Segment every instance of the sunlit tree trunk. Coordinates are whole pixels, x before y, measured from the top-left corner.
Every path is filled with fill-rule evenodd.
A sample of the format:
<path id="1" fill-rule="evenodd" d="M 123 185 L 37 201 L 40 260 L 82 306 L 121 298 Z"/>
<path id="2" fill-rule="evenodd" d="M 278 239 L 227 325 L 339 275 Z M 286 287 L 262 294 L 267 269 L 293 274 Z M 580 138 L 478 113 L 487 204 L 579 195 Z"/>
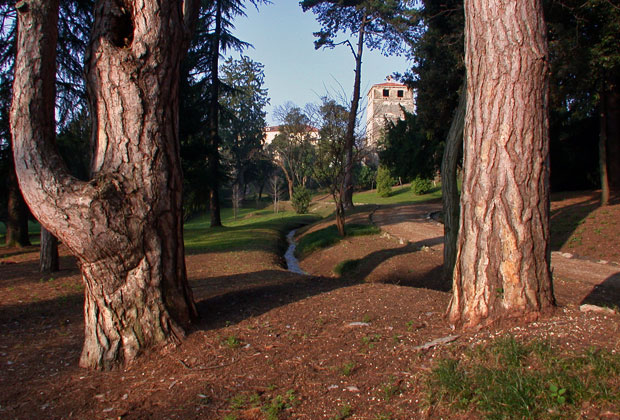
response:
<path id="1" fill-rule="evenodd" d="M 464 137 L 464 177 L 461 198 L 461 216 L 453 283 L 453 294 L 449 307 L 449 318 L 453 324 L 471 327 L 489 324 L 504 319 L 532 321 L 554 305 L 550 268 L 549 236 L 548 125 L 547 105 L 548 97 L 548 75 L 546 31 L 540 0 L 465 0 L 466 26 L 467 107 Z"/>
<path id="2" fill-rule="evenodd" d="M 178 90 L 180 61 L 189 39 L 198 1 L 97 1 L 91 44 L 86 59 L 87 82 L 93 119 L 93 156 L 91 181 L 83 183 L 70 175 L 55 148 L 54 108 L 55 58 L 57 32 L 58 0 L 26 0 L 18 4 L 18 40 L 11 120 L 16 170 L 24 197 L 41 224 L 62 241 L 78 259 L 85 285 L 85 340 L 80 362 L 83 367 L 108 368 L 132 361 L 144 348 L 181 339 L 184 327 L 197 315 L 185 271 L 182 225 L 182 181 L 179 153 L 178 124 Z"/>

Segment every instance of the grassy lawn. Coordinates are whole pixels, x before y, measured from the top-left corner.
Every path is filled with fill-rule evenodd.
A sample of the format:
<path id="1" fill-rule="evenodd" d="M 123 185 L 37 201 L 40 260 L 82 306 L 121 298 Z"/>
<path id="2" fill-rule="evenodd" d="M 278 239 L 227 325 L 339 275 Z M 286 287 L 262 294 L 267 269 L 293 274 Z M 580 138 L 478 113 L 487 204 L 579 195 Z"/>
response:
<path id="1" fill-rule="evenodd" d="M 431 200 L 441 198 L 441 186 L 439 185 L 433 188 L 430 193 L 422 195 L 416 195 L 412 193 L 409 185 L 405 185 L 401 187 L 396 187 L 392 189 L 392 194 L 388 197 L 381 197 L 377 195 L 376 190 L 358 193 L 353 194 L 353 198 L 354 204 L 412 204 Z"/>
<path id="2" fill-rule="evenodd" d="M 296 247 L 296 255 L 302 257 L 307 255 L 314 251 L 331 246 L 339 242 L 342 238 L 338 233 L 336 225 L 331 225 L 327 227 L 310 233 L 302 237 Z M 349 224 L 345 225 L 346 236 L 354 236 L 371 235 L 380 233 L 380 229 L 374 225 L 360 224 Z"/>
<path id="3" fill-rule="evenodd" d="M 299 215 L 289 211 L 276 213 L 270 210 L 257 210 L 249 208 L 240 210 L 237 220 L 233 218 L 232 209 L 222 209 L 222 219 L 223 227 L 211 228 L 209 214 L 197 217 L 186 223 L 184 235 L 187 253 L 218 252 L 233 250 L 241 251 L 246 250 L 262 250 L 277 249 L 280 245 L 282 236 L 292 229 L 319 220 L 320 216 L 312 214 L 306 215 Z"/>

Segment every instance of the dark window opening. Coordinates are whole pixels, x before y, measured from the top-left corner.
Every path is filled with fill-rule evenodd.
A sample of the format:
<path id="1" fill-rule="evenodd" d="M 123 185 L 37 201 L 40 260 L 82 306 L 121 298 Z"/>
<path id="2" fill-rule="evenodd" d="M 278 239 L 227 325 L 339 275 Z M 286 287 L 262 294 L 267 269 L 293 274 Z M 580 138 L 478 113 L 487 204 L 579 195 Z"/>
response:
<path id="1" fill-rule="evenodd" d="M 383 97 L 389 97 L 389 89 L 383 89 Z"/>
<path id="2" fill-rule="evenodd" d="M 397 95 L 399 98 L 403 98 L 404 96 L 404 92 L 403 90 L 399 90 L 397 91 Z"/>

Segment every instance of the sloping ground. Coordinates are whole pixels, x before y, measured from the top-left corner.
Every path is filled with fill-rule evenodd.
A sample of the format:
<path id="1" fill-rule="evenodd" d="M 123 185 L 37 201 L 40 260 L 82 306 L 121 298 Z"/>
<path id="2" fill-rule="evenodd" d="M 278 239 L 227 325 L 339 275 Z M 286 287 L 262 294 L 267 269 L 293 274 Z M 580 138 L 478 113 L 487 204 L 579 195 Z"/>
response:
<path id="1" fill-rule="evenodd" d="M 431 404 L 427 384 L 428 374 L 439 358 L 457 357 L 475 346 L 508 334 L 524 340 L 542 338 L 557 347 L 559 354 L 593 347 L 620 353 L 620 316 L 579 311 L 579 304 L 602 293 L 592 275 L 589 282 L 556 275 L 555 290 L 560 308 L 551 316 L 526 326 L 509 326 L 477 332 L 453 331 L 443 317 L 449 298 L 449 285 L 439 280 L 438 271 L 442 260 L 441 244 L 434 239 L 439 226 L 425 220 L 414 220 L 415 226 L 430 229 L 432 234 L 408 239 L 396 237 L 411 220 L 381 219 L 382 211 L 375 211 L 372 217 L 388 234 L 348 239 L 327 250 L 317 252 L 302 261 L 302 267 L 314 276 L 294 275 L 281 268 L 279 257 L 259 249 L 243 252 L 200 254 L 187 256 L 188 270 L 203 319 L 182 345 L 156 350 L 124 370 L 112 372 L 89 372 L 76 367 L 82 339 L 81 288 L 79 274 L 70 257 L 63 257 L 62 266 L 69 267 L 51 279 L 38 275 L 36 249 L 17 255 L 5 248 L 0 271 L 0 416 L 13 419 L 51 418 L 106 419 L 392 419 L 483 418 L 476 411 L 452 412 L 444 405 Z M 565 414 L 579 418 L 618 418 L 618 400 L 568 408 Z M 359 259 L 357 267 L 342 279 L 332 276 L 334 263 L 349 259 Z M 451 336 L 452 343 L 420 348 L 436 339 Z M 367 220 L 374 208 L 355 216 Z M 399 212 L 394 209 L 383 212 L 386 218 Z M 412 228 L 412 234 L 419 234 L 424 229 Z M 580 259 L 567 260 L 582 267 Z"/>

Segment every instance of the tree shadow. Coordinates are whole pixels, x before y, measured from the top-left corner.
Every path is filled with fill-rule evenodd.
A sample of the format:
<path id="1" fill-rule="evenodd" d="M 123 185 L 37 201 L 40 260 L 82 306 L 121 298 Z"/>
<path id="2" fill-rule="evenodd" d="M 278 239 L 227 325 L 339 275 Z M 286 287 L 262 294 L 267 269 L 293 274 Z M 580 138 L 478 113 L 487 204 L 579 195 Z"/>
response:
<path id="1" fill-rule="evenodd" d="M 589 304 L 603 307 L 616 308 L 620 308 L 620 273 L 615 273 L 593 288 L 591 292 L 584 298 L 580 304 Z"/>
<path id="2" fill-rule="evenodd" d="M 21 284 L 30 284 L 45 280 L 52 278 L 56 280 L 62 279 L 78 275 L 80 272 L 76 265 L 74 256 L 59 256 L 59 262 L 60 270 L 52 273 L 40 273 L 39 261 L 31 262 L 22 262 L 11 264 L 6 264 L 0 265 L 0 289 L 13 286 L 18 283 Z M 18 280 L 17 282 L 13 280 Z"/>
<path id="3" fill-rule="evenodd" d="M 591 192 L 587 194 L 579 193 L 579 195 L 584 197 L 583 201 L 567 206 L 561 207 L 550 212 L 550 222 L 551 236 L 550 241 L 551 249 L 555 251 L 561 249 L 571 237 L 578 227 L 587 216 L 595 210 L 600 207 L 600 196 L 595 192 Z"/>
<path id="4" fill-rule="evenodd" d="M 423 247 L 429 247 L 443 243 L 443 237 L 435 237 L 407 244 L 399 248 L 385 249 L 373 252 L 358 260 L 355 268 L 350 272 L 345 274 L 343 278 L 350 279 L 355 278 L 361 281 L 365 281 L 372 272 L 383 263 L 388 260 L 398 256 L 420 252 Z M 449 291 L 451 287 L 451 282 L 443 280 L 442 269 L 442 265 L 435 265 L 428 267 L 414 267 L 406 273 L 402 272 L 392 273 L 381 280 L 382 283 L 395 284 L 411 287 L 430 289 L 440 291 Z"/>
<path id="5" fill-rule="evenodd" d="M 260 315 L 278 307 L 282 306 L 343 287 L 350 286 L 359 282 L 349 280 L 301 275 L 279 270 L 265 270 L 253 273 L 207 278 L 192 282 L 192 288 L 196 297 L 197 306 L 201 319 L 197 325 L 198 329 L 215 329 L 234 324 L 251 317 Z M 228 284 L 228 290 L 222 290 L 217 294 L 208 295 L 210 289 L 219 284 Z"/>

